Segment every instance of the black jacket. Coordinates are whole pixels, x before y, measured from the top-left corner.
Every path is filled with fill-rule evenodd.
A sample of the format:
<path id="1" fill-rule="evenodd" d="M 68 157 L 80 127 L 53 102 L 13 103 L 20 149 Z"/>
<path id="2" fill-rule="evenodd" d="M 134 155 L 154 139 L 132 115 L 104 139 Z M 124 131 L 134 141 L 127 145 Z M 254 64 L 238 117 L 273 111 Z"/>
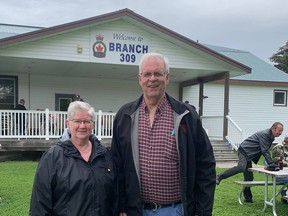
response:
<path id="1" fill-rule="evenodd" d="M 61 216 L 112 216 L 116 208 L 117 203 L 115 202 L 117 198 L 116 189 L 116 180 L 115 171 L 111 156 L 105 147 L 100 144 L 96 137 L 89 136 L 92 143 L 92 152 L 88 163 L 82 158 L 79 152 L 69 140 L 57 143 L 44 153 L 40 161 L 36 173 L 31 199 L 30 210 L 30 216 Z"/>
<path id="2" fill-rule="evenodd" d="M 175 136 L 179 154 L 181 198 L 184 208 L 184 216 L 191 216 L 197 215 L 201 216 L 212 215 L 214 197 L 216 173 L 215 170 L 215 161 L 212 146 L 201 124 L 201 122 L 195 109 L 180 102 L 167 95 L 167 99 L 171 105 L 174 112 Z M 112 151 L 119 176 L 120 188 L 120 192 L 119 196 L 120 202 L 120 212 L 126 212 L 130 216 L 142 216 L 142 205 L 140 195 L 139 160 L 138 151 L 138 108 L 143 98 L 142 97 L 135 101 L 124 105 L 118 112 L 115 118 L 113 128 Z"/>
<path id="3" fill-rule="evenodd" d="M 18 113 L 15 114 L 16 123 L 18 123 L 18 121 L 22 123 L 22 122 L 25 123 L 25 114 L 20 113 L 19 115 L 19 119 L 18 117 Z M 27 110 L 25 106 L 21 104 L 17 104 L 15 108 L 13 109 L 16 110 Z"/>
<path id="4" fill-rule="evenodd" d="M 262 154 L 268 164 L 272 164 L 273 162 L 269 150 L 275 138 L 273 137 L 271 129 L 267 129 L 255 133 L 246 139 L 241 143 L 239 148 L 238 151 L 239 151 L 246 157 L 248 161 L 252 161 L 256 164 L 257 164 Z"/>

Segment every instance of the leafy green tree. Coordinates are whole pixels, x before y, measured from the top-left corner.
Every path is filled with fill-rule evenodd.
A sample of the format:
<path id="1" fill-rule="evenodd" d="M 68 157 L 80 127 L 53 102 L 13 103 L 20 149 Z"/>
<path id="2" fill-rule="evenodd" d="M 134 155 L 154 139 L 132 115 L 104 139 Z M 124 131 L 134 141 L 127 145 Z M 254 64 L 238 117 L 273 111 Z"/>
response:
<path id="1" fill-rule="evenodd" d="M 270 61 L 274 62 L 275 63 L 274 66 L 283 71 L 287 73 L 288 73 L 288 40 L 285 45 L 279 48 L 279 50 L 274 54 L 270 57 Z"/>

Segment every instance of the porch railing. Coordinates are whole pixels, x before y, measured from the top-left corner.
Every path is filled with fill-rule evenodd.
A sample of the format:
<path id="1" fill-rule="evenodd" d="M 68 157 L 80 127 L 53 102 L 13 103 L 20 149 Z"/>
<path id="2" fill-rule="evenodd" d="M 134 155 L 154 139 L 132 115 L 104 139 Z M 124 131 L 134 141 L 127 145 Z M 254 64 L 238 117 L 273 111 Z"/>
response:
<path id="1" fill-rule="evenodd" d="M 240 147 L 239 146 L 244 139 L 245 137 L 244 131 L 233 121 L 231 117 L 227 116 L 226 117 L 228 121 L 228 136 L 227 134 L 226 138 L 232 147 L 232 148 L 236 150 Z"/>
<path id="2" fill-rule="evenodd" d="M 205 129 L 207 132 L 210 139 L 223 139 L 223 116 L 205 116 L 201 117 L 202 124 Z M 237 150 L 240 144 L 244 139 L 245 136 L 243 130 L 233 121 L 231 117 L 227 116 L 226 117 L 228 121 L 228 132 L 226 137 L 225 137 L 233 149 Z"/>
<path id="3" fill-rule="evenodd" d="M 0 110 L 0 138 L 27 139 L 34 138 L 38 138 L 47 140 L 52 139 L 59 138 L 63 132 L 66 126 L 65 122 L 67 117 L 67 112 L 53 111 L 47 109 L 43 111 L 33 110 L 22 111 L 16 110 Z M 106 112 L 99 110 L 96 114 L 95 128 L 93 129 L 93 133 L 95 133 L 100 140 L 104 138 L 112 138 L 113 123 L 114 119 L 116 113 Z"/>
<path id="4" fill-rule="evenodd" d="M 223 139 L 223 116 L 202 116 L 201 118 L 202 124 L 206 131 L 210 139 Z"/>
<path id="5" fill-rule="evenodd" d="M 67 112 L 53 111 L 47 109 L 42 111 L 36 110 L 18 111 L 20 110 L 0 110 L 0 138 L 7 139 L 11 138 L 16 139 L 23 139 L 38 138 L 47 140 L 52 139 L 59 138 L 66 127 Z M 100 140 L 104 138 L 112 138 L 113 123 L 116 113 L 110 112 L 104 112 L 100 110 L 96 113 L 95 127 L 94 127 L 93 131 Z M 223 116 L 204 116 L 200 118 L 203 126 L 207 132 L 210 139 L 223 139 Z M 228 119 L 228 135 L 225 137 L 231 146 L 236 150 L 237 150 L 244 138 L 244 134 L 240 127 L 228 116 L 225 117 Z"/>

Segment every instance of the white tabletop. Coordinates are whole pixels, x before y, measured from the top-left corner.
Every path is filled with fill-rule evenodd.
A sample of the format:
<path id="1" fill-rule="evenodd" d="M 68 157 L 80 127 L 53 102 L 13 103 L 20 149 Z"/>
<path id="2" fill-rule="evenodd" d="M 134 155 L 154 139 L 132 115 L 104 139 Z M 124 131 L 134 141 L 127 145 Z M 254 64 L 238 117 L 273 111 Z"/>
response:
<path id="1" fill-rule="evenodd" d="M 273 176 L 280 177 L 288 177 L 288 167 L 284 167 L 283 170 L 275 171 L 269 171 L 264 169 L 264 167 L 258 167 L 254 168 L 249 168 L 250 171 L 257 172 Z"/>

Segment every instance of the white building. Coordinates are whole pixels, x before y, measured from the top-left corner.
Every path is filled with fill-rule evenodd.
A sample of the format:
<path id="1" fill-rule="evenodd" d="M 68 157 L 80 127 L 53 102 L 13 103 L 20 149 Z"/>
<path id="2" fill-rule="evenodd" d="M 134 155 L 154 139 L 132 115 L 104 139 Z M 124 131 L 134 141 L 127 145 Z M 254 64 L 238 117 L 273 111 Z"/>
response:
<path id="1" fill-rule="evenodd" d="M 244 139 L 257 131 L 268 128 L 276 121 L 281 121 L 284 125 L 284 135 L 276 139 L 275 142 L 279 142 L 283 140 L 285 133 L 287 133 L 288 121 L 287 115 L 288 111 L 287 104 L 288 78 L 288 74 L 287 74 L 252 54 L 248 52 L 229 48 L 206 45 L 210 48 L 222 54 L 246 65 L 250 67 L 252 70 L 250 74 L 235 77 L 230 79 L 229 104 L 229 110 L 228 114 L 233 120 L 243 131 Z M 223 80 L 205 84 L 204 90 L 203 94 L 207 97 L 204 101 L 204 105 L 203 116 L 218 116 L 223 114 L 223 93 L 224 89 Z M 195 86 L 185 88 L 185 98 L 198 107 L 198 87 Z"/>
<path id="2" fill-rule="evenodd" d="M 128 9 L 118 11 L 74 22 L 48 28 L 0 24 L 0 110 L 6 110 L 13 109 L 20 98 L 25 98 L 28 110 L 45 109 L 60 111 L 65 110 L 75 94 L 79 94 L 97 110 L 116 112 L 123 104 L 139 97 L 142 92 L 137 82 L 138 66 L 139 60 L 144 53 L 152 51 L 158 51 L 169 57 L 171 72 L 171 82 L 168 88 L 168 93 L 182 101 L 188 100 L 197 107 L 199 114 L 204 120 L 206 116 L 220 116 L 220 124 L 208 123 L 203 123 L 210 135 L 216 132 L 222 137 L 227 135 L 228 127 L 227 119 L 223 117 L 229 115 L 235 123 L 243 129 L 246 135 L 269 126 L 275 121 L 281 121 L 285 124 L 287 112 L 287 92 L 288 76 L 275 68 L 249 53 L 202 45 L 139 15 Z M 264 79 L 253 79 L 256 75 Z M 231 83 L 229 92 L 229 78 Z M 278 99 L 275 104 L 274 98 Z"/>

